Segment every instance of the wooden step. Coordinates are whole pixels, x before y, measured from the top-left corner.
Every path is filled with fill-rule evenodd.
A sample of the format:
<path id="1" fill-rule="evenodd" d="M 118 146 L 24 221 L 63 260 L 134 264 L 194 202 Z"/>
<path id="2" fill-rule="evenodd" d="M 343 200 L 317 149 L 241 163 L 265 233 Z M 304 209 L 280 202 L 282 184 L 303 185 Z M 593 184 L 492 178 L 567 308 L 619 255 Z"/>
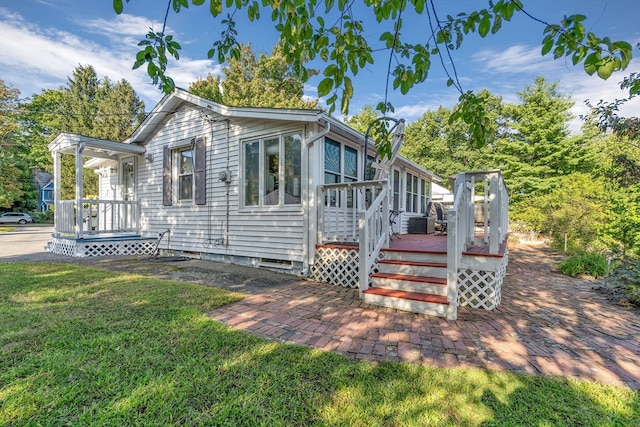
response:
<path id="1" fill-rule="evenodd" d="M 389 289 L 372 287 L 364 291 L 365 294 L 377 295 L 395 298 L 399 298 L 430 303 L 448 305 L 449 303 L 446 296 L 428 294 Z"/>
<path id="2" fill-rule="evenodd" d="M 447 278 L 429 277 L 413 275 L 402 274 L 382 273 L 375 273 L 370 276 L 373 277 L 382 278 L 386 279 L 417 282 L 426 283 L 431 283 L 443 285 L 447 284 Z"/>
<path id="3" fill-rule="evenodd" d="M 363 299 L 366 303 L 410 312 L 442 317 L 448 317 L 449 304 L 445 296 L 403 291 L 373 287 L 363 291 Z"/>
<path id="4" fill-rule="evenodd" d="M 435 262 L 408 261 L 398 260 L 382 259 L 377 262 L 380 263 L 387 264 L 404 265 L 408 265 L 424 267 L 447 268 L 447 263 Z"/>
<path id="5" fill-rule="evenodd" d="M 436 262 L 408 261 L 388 259 L 383 259 L 378 261 L 378 269 L 380 273 L 396 274 L 400 274 L 417 276 L 434 277 L 445 278 L 447 275 L 447 267 L 446 263 Z"/>

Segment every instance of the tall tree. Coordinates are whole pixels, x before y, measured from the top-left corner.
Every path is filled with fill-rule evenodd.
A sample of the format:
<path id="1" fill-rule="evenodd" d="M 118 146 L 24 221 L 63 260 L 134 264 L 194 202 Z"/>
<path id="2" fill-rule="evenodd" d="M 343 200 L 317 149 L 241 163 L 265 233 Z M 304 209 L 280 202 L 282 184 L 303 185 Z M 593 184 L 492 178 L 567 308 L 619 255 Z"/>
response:
<path id="1" fill-rule="evenodd" d="M 210 74 L 204 79 L 200 79 L 189 85 L 189 91 L 197 95 L 226 105 L 259 107 L 312 109 L 317 108 L 318 100 L 304 100 L 303 82 L 296 76 L 291 67 L 287 62 L 280 46 L 274 47 L 271 56 L 260 54 L 257 60 L 249 44 L 241 47 L 241 53 L 239 59 L 230 59 L 227 66 L 222 69 L 226 78 L 214 77 Z"/>
<path id="2" fill-rule="evenodd" d="M 20 90 L 6 85 L 4 81 L 0 79 L 0 198 L 0 208 L 11 208 L 15 200 L 19 200 L 25 193 L 25 174 L 28 170 L 28 165 L 24 165 L 24 152 L 23 148 L 19 143 L 19 133 L 20 129 L 18 108 L 20 103 Z"/>
<path id="3" fill-rule="evenodd" d="M 81 66 L 75 69 L 66 86 L 62 86 L 57 90 L 45 90 L 34 96 L 26 106 L 24 144 L 28 146 L 32 157 L 33 165 L 50 171 L 52 166 L 51 158 L 46 145 L 60 132 L 76 133 L 86 136 L 117 141 L 122 141 L 131 134 L 144 118 L 144 104 L 138 97 L 130 84 L 125 79 L 113 84 L 108 77 L 99 80 L 93 66 Z M 75 164 L 72 156 L 63 155 L 62 191 L 62 198 L 73 198 L 75 190 Z M 89 196 L 97 196 L 97 177 L 90 171 L 85 171 L 85 194 Z"/>

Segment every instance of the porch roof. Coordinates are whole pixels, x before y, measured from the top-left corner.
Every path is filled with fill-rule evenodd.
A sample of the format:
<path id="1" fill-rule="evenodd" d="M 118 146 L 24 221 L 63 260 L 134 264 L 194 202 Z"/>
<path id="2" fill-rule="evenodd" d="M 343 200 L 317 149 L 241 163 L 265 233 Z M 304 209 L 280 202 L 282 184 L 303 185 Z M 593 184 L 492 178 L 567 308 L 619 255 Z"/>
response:
<path id="1" fill-rule="evenodd" d="M 137 155 L 145 153 L 145 148 L 137 145 L 94 138 L 74 134 L 64 133 L 60 133 L 48 146 L 50 153 L 76 154 L 78 146 L 82 144 L 84 145 L 82 152 L 82 156 L 117 160 L 119 155 Z"/>

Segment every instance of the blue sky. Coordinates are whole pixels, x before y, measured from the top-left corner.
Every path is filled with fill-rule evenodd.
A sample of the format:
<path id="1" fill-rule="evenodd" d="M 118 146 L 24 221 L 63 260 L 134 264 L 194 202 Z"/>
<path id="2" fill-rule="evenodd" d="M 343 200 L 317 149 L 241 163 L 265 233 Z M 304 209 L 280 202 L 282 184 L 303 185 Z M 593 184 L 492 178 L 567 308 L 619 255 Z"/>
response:
<path id="1" fill-rule="evenodd" d="M 150 27 L 160 31 L 167 2 L 155 0 L 131 0 L 125 7 L 125 14 L 117 16 L 112 10 L 112 0 L 0 0 L 0 79 L 21 91 L 23 97 L 29 97 L 43 89 L 55 89 L 64 84 L 78 65 L 93 65 L 99 77 L 107 76 L 112 80 L 126 79 L 131 83 L 150 111 L 163 95 L 151 84 L 144 70 L 131 70 L 138 43 Z M 485 88 L 509 102 L 517 102 L 517 92 L 533 82 L 534 77 L 541 75 L 550 81 L 559 81 L 560 91 L 571 95 L 575 102 L 574 115 L 586 112 L 583 100 L 611 100 L 625 96 L 617 84 L 629 72 L 640 71 L 640 50 L 635 45 L 640 42 L 640 3 L 636 0 L 524 0 L 525 8 L 536 17 L 551 23 L 558 22 L 563 16 L 579 13 L 587 15 L 586 28 L 598 35 L 629 41 L 634 45 L 634 60 L 624 74 L 616 74 L 606 81 L 585 74 L 581 66 L 574 68 L 569 60 L 540 56 L 543 25 L 518 14 L 511 23 L 505 23 L 501 31 L 483 39 L 476 35 L 467 36 L 461 49 L 452 53 L 463 89 L 478 91 Z M 222 29 L 212 19 L 206 7 L 193 7 L 183 13 L 170 15 L 167 32 L 174 34 L 182 46 L 181 60 L 171 64 L 169 72 L 178 86 L 185 88 L 198 77 L 220 73 L 220 64 L 206 57 L 207 51 Z M 460 94 L 445 85 L 447 79 L 437 59 L 433 57 L 431 70 L 427 81 L 404 96 L 398 92 L 390 94 L 389 99 L 395 107 L 395 117 L 402 117 L 410 121 L 441 105 L 451 109 Z M 355 93 L 350 110 L 351 115 L 367 104 L 374 105 L 384 99 L 388 53 L 376 58 L 376 64 L 361 71 L 354 79 Z M 277 38 L 269 17 L 265 16 L 259 23 L 240 22 L 238 40 L 252 43 L 253 51 L 269 53 Z M 434 0 L 440 17 L 487 6 L 488 2 L 477 0 Z M 424 18 L 418 20 L 405 16 L 403 36 L 418 41 L 426 37 Z M 636 99 L 621 110 L 624 115 L 640 115 L 640 99 Z M 306 95 L 315 98 L 319 78 L 309 81 L 305 89 Z M 376 34 L 380 29 L 363 14 L 362 18 L 371 25 L 371 35 Z M 374 47 L 379 45 L 377 35 L 369 41 Z M 576 132 L 580 123 L 576 120 L 570 126 Z"/>

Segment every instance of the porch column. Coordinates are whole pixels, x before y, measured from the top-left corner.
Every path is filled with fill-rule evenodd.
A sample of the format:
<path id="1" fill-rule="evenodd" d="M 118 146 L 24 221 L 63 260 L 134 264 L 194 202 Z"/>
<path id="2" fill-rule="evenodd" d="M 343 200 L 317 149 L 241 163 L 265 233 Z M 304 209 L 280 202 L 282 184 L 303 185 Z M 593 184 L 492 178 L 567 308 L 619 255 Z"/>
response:
<path id="1" fill-rule="evenodd" d="M 76 163 L 75 167 L 76 171 L 76 183 L 75 187 L 76 201 L 76 238 L 82 238 L 83 232 L 83 221 L 84 217 L 83 206 L 83 153 L 85 146 L 85 142 L 80 142 L 76 144 Z"/>
<path id="2" fill-rule="evenodd" d="M 61 199 L 61 154 L 57 151 L 53 151 L 53 164 L 54 186 L 54 236 L 58 237 L 61 233 L 59 231 L 63 213 L 62 214 Z"/>

